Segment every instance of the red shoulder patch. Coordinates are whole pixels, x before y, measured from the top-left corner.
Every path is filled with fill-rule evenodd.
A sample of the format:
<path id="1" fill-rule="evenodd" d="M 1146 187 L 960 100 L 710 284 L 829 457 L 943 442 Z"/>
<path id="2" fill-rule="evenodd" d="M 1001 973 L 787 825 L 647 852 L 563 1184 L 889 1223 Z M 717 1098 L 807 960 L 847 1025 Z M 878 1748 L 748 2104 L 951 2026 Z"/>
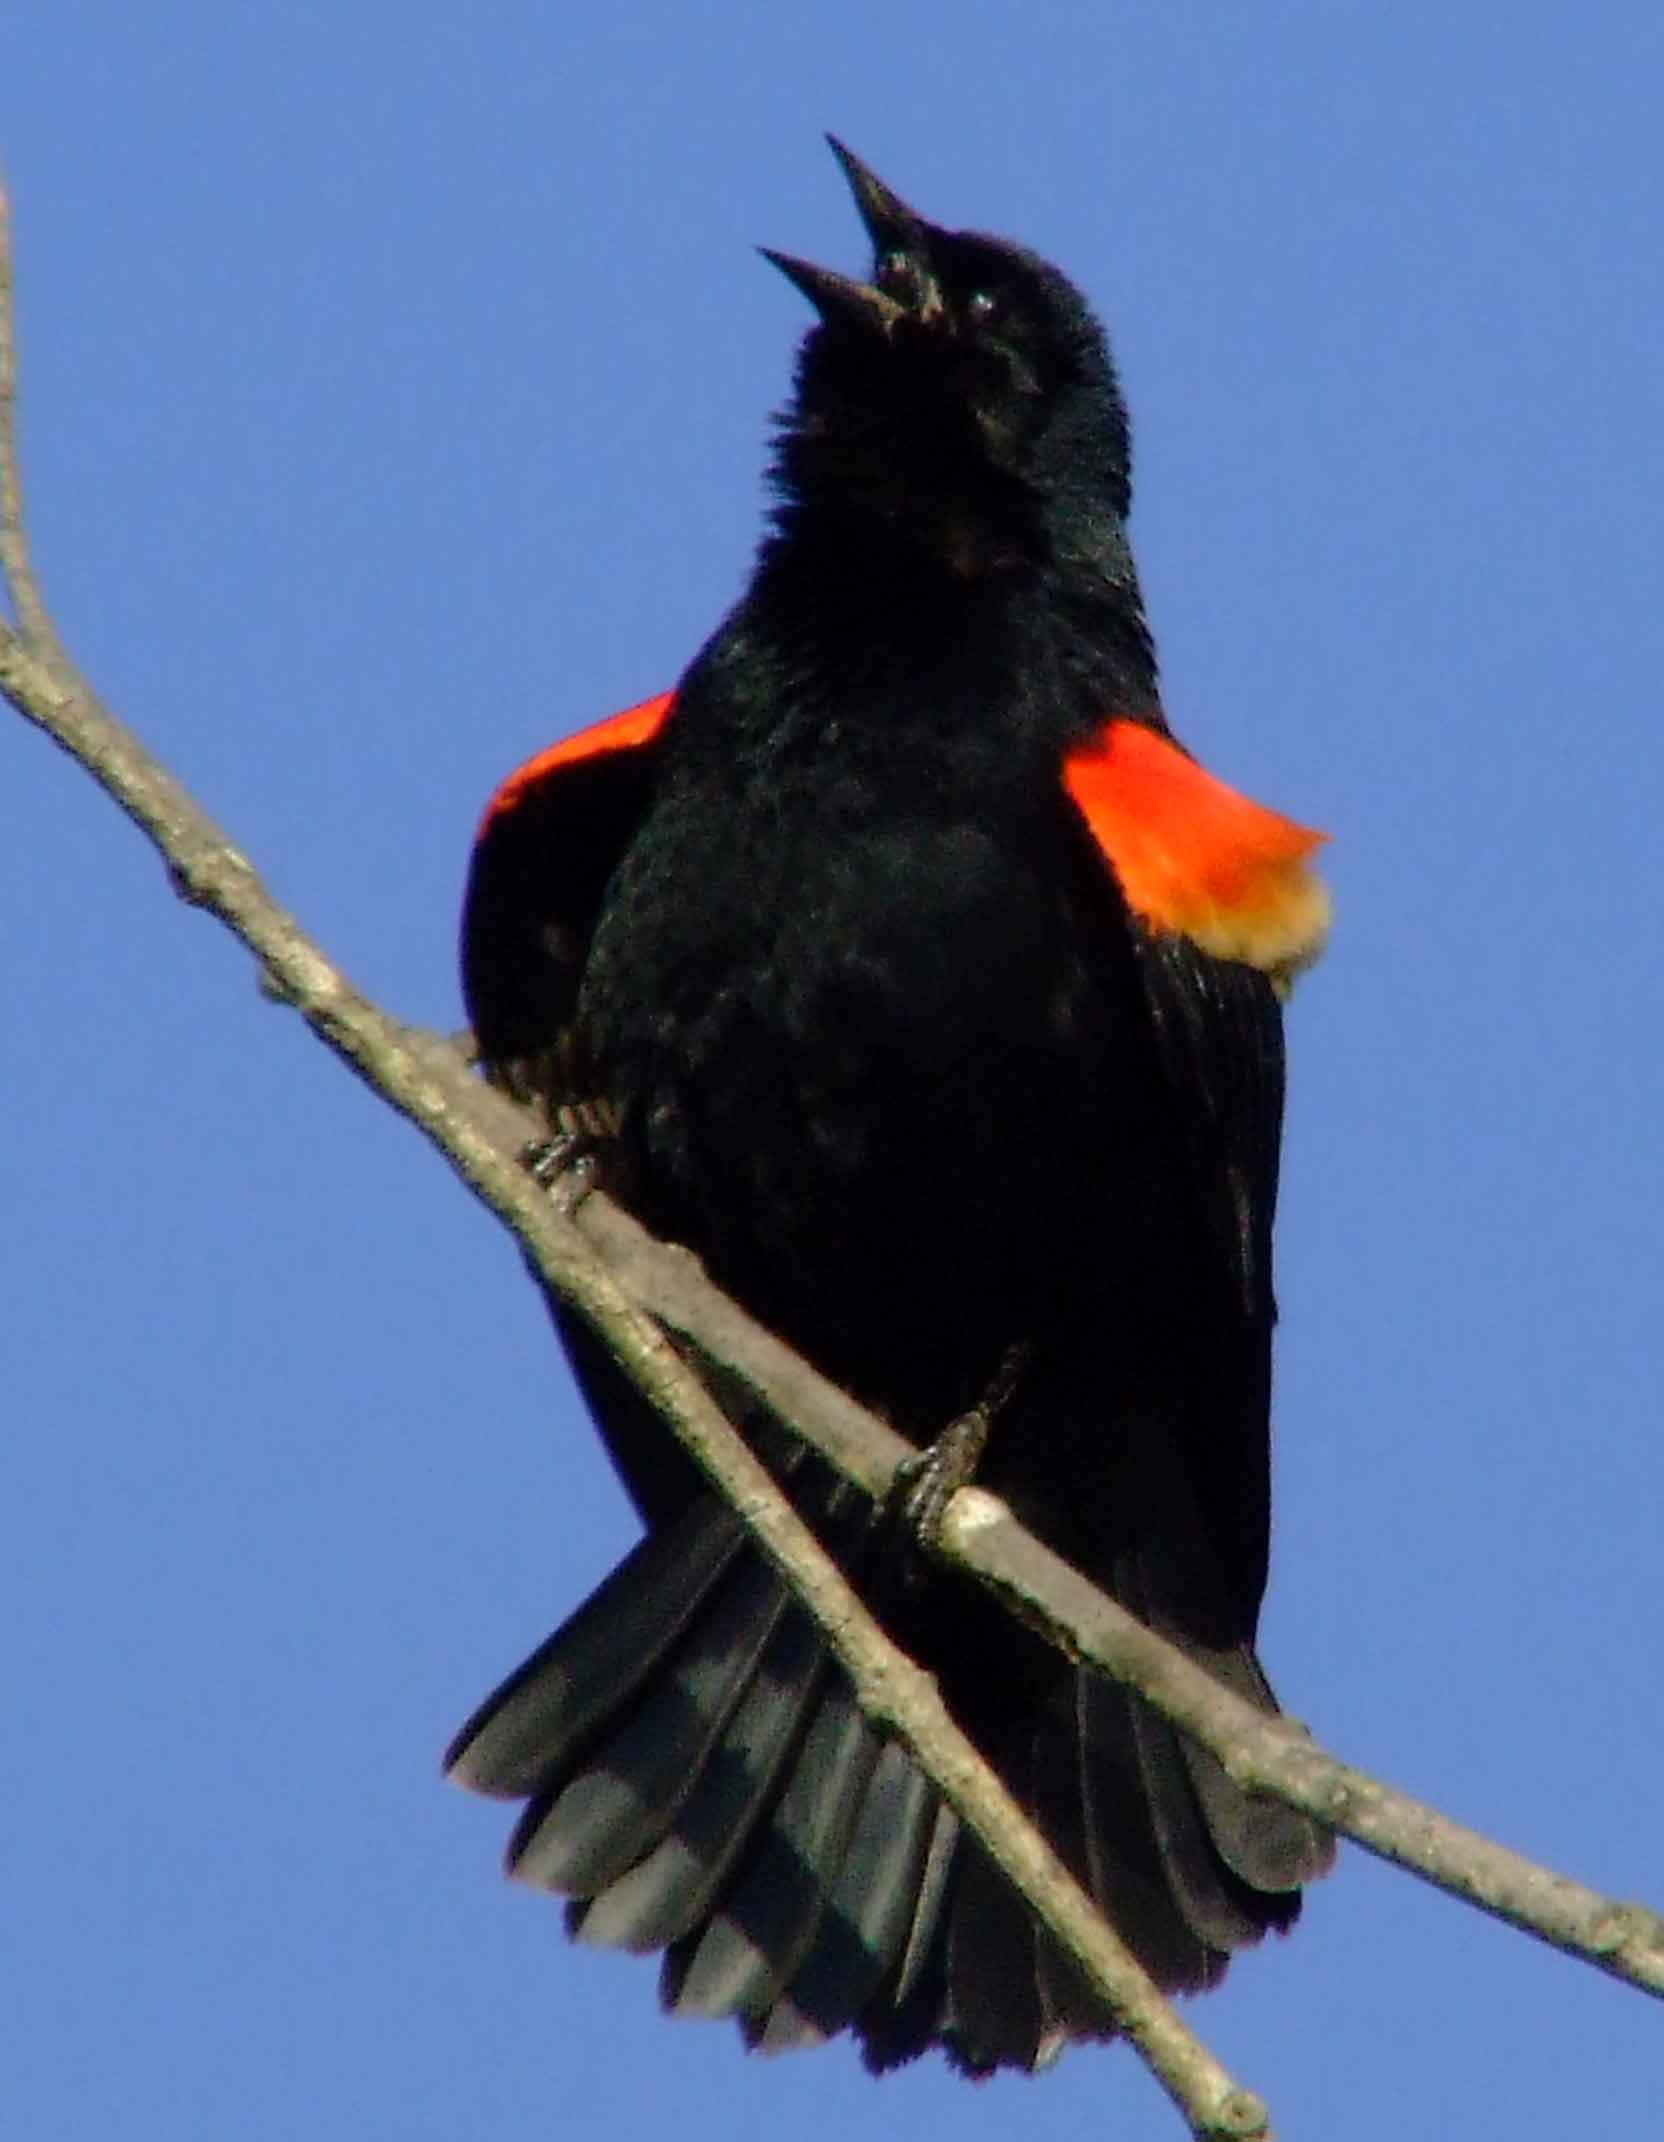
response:
<path id="1" fill-rule="evenodd" d="M 547 778 L 568 767 L 594 757 L 645 746 L 658 734 L 669 714 L 675 694 L 666 692 L 630 707 L 548 747 L 515 769 L 496 789 L 485 808 L 479 827 L 480 835 L 499 818 L 517 809 Z"/>
<path id="2" fill-rule="evenodd" d="M 1251 801 L 1211 775 L 1170 740 L 1139 722 L 1115 718 L 1092 744 L 1070 754 L 1064 764 L 1064 784 L 1115 875 L 1130 909 L 1154 932 L 1183 934 L 1214 957 L 1248 963 L 1284 983 L 1319 954 L 1329 921 L 1329 896 L 1308 861 L 1326 837 Z"/>

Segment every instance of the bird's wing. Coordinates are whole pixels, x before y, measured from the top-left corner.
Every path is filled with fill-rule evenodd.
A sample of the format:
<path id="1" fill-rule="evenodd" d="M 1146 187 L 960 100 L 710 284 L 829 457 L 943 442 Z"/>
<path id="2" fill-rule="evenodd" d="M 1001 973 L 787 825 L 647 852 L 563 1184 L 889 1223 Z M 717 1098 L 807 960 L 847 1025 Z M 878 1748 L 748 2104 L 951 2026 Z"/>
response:
<path id="1" fill-rule="evenodd" d="M 1309 860 L 1325 837 L 1252 801 L 1212 776 L 1171 739 L 1145 723 L 1119 717 L 1104 724 L 1090 743 L 1071 752 L 1064 763 L 1065 786 L 1116 877 L 1129 908 L 1153 937 L 1181 936 L 1217 960 L 1248 965 L 1283 987 L 1321 951 L 1329 917 L 1327 895 Z"/>
<path id="2" fill-rule="evenodd" d="M 649 804 L 659 758 L 658 744 L 675 696 L 665 692 L 564 739 L 518 767 L 495 791 L 484 812 L 473 848 L 461 928 L 463 990 L 481 1060 L 492 1079 L 525 1097 L 582 1108 L 605 1098 L 583 1092 L 581 1072 L 567 1064 L 567 1034 L 593 928 L 609 880 Z"/>
<path id="3" fill-rule="evenodd" d="M 1065 762 L 1065 784 L 1131 913 L 1138 971 L 1183 1138 L 1193 1192 L 1221 1283 L 1210 1305 L 1198 1304 L 1197 1406 L 1186 1432 L 1189 1477 L 1225 1566 L 1236 1613 L 1250 1631 L 1264 1587 L 1269 1523 L 1268 1426 L 1271 1328 L 1275 1317 L 1271 1257 L 1283 1110 L 1284 1056 L 1280 1000 L 1293 976 L 1320 951 L 1329 916 L 1327 895 L 1308 860 L 1323 837 L 1227 788 L 1156 729 L 1117 719 Z"/>

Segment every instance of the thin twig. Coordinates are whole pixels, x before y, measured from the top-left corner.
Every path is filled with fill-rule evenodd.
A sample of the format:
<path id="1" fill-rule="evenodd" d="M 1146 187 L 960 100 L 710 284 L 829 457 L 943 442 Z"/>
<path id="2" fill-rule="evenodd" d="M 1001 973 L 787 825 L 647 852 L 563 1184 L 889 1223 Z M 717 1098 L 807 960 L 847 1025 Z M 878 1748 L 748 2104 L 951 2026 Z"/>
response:
<path id="1" fill-rule="evenodd" d="M 24 530 L 22 489 L 16 435 L 17 366 L 9 203 L 4 183 L 0 181 L 0 580 L 8 591 L 24 642 L 41 648 L 56 643 L 33 576 Z"/>
<path id="2" fill-rule="evenodd" d="M 1644 1904 L 1622 1903 L 1555 1874 L 1323 1752 L 1294 1721 L 1258 1711 L 1108 1598 L 1020 1526 L 996 1498 L 971 1489 L 950 1503 L 943 1529 L 953 1552 L 1054 1641 L 1139 1690 L 1164 1715 L 1210 1747 L 1239 1785 L 1277 1797 L 1448 1892 L 1658 1997 L 1664 1997 L 1664 1918 Z"/>
<path id="3" fill-rule="evenodd" d="M 1211 1749 L 1240 1784 L 1279 1798 L 1443 1890 L 1655 1996 L 1664 1997 L 1664 1918 L 1644 1904 L 1621 1902 L 1545 1869 L 1327 1754 L 1294 1721 L 1266 1715 L 1217 1681 L 1193 1660 L 1110 1599 L 1016 1523 L 998 1499 L 974 1487 L 955 1497 L 946 1511 L 937 1550 L 987 1583 L 1062 1648 L 1134 1688 L 1165 1716 Z M 597 1196 L 581 1206 L 577 1222 L 637 1303 L 734 1374 L 847 1478 L 876 1498 L 889 1493 L 896 1466 L 915 1451 L 713 1287 L 689 1252 L 656 1241 L 620 1208 Z"/>

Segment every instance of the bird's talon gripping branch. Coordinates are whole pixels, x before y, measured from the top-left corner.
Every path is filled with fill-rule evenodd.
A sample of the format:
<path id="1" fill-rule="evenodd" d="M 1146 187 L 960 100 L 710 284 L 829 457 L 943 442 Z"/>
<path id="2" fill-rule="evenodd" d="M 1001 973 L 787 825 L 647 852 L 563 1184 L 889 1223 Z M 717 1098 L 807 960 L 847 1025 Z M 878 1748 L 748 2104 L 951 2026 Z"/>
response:
<path id="1" fill-rule="evenodd" d="M 571 1213 L 599 1183 L 593 1136 L 584 1132 L 562 1131 L 546 1139 L 531 1142 L 520 1152 L 521 1163 L 537 1184 Z"/>
<path id="2" fill-rule="evenodd" d="M 950 1422 L 933 1443 L 898 1469 L 894 1490 L 896 1507 L 908 1531 L 927 1549 L 935 1545 L 948 1504 L 955 1493 L 973 1480 L 992 1424 L 980 1406 Z"/>
<path id="3" fill-rule="evenodd" d="M 1009 1348 L 987 1390 L 972 1408 L 952 1420 L 929 1447 L 899 1469 L 893 1493 L 897 1510 L 914 1536 L 927 1550 L 935 1545 L 951 1497 L 974 1480 L 995 1421 L 1014 1392 L 1030 1350 L 1025 1343 Z"/>
<path id="4" fill-rule="evenodd" d="M 554 1112 L 555 1125 L 549 1137 L 529 1143 L 520 1153 L 521 1162 L 540 1187 L 556 1198 L 570 1214 L 600 1181 L 599 1147 L 618 1132 L 618 1110 L 604 1101 L 564 1101 Z"/>

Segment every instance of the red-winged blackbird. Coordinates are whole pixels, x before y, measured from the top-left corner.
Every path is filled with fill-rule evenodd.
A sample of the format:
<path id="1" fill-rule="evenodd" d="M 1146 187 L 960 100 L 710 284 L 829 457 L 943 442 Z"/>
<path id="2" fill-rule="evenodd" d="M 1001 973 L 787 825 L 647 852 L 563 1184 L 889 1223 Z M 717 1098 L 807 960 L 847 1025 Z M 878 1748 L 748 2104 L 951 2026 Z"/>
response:
<path id="1" fill-rule="evenodd" d="M 656 1232 L 694 1246 L 719 1284 L 920 1446 L 1008 1380 L 978 1477 L 1058 1551 L 1255 1704 L 1275 1708 L 1252 1648 L 1267 1566 L 1272 1223 L 1282 1111 L 1281 985 L 1319 946 L 1327 908 L 1306 860 L 1317 838 L 1216 783 L 1169 736 L 1128 539 L 1128 424 L 1101 328 L 1068 280 L 1028 250 L 928 224 L 834 142 L 876 253 L 871 284 L 770 253 L 816 310 L 774 446 L 775 508 L 748 589 L 673 691 L 555 746 L 510 777 L 487 808 L 473 859 L 462 938 L 466 996 L 489 1075 L 598 1136 L 601 1178 Z M 612 1576 L 466 1726 L 450 1762 L 466 1785 L 528 1801 L 509 1854 L 519 1878 L 565 1895 L 580 1940 L 664 1954 L 663 1999 L 676 2012 L 736 2016 L 749 2043 L 781 2049 L 852 2029 L 875 2068 L 938 2044 L 967 2072 L 1037 2065 L 1070 2036 L 1109 2036 L 1112 2020 L 899 1746 L 864 1718 L 806 1616 L 596 1342 L 564 1315 L 565 1341 L 647 1536 Z M 1290 1925 L 1332 1845 L 1309 1821 L 1234 1787 L 1220 1765 L 1114 1682 L 1077 1670 L 767 1424 L 746 1429 L 806 1517 L 1164 1988 L 1212 1986 L 1233 1950 Z"/>

